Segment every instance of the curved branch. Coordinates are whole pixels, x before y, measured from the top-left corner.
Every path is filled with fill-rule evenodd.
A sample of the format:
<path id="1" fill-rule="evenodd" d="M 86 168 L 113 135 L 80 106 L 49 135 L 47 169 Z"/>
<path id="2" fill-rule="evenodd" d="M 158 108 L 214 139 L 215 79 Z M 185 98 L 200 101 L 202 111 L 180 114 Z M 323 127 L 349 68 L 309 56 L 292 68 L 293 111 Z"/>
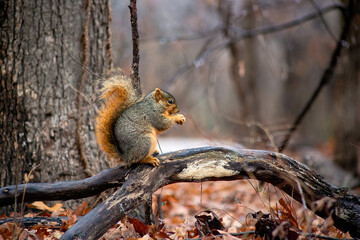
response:
<path id="1" fill-rule="evenodd" d="M 273 184 L 307 207 L 320 217 L 326 218 L 331 216 L 336 227 L 344 232 L 350 231 L 351 236 L 360 238 L 360 219 L 356 216 L 360 216 L 360 199 L 343 189 L 334 187 L 324 182 L 322 178 L 306 166 L 282 154 L 273 152 L 256 150 L 241 150 L 218 147 L 191 149 L 160 155 L 161 165 L 155 168 L 143 164 L 131 169 L 123 186 L 105 201 L 97 206 L 68 230 L 60 239 L 94 239 L 103 235 L 106 231 L 120 220 L 130 211 L 146 200 L 158 189 L 169 184 L 179 182 L 225 181 L 243 179 L 255 179 Z"/>

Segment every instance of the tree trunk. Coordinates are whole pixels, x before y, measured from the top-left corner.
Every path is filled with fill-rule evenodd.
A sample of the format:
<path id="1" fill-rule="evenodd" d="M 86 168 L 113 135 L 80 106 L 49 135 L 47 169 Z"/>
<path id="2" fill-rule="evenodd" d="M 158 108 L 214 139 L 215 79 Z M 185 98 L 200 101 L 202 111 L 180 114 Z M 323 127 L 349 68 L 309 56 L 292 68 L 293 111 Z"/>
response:
<path id="1" fill-rule="evenodd" d="M 358 128 L 360 125 L 360 116 L 359 112 L 360 100 L 359 96 L 360 92 L 360 32 L 359 28 L 360 24 L 360 5 L 359 1 L 347 1 L 350 2 L 354 2 L 351 5 L 347 4 L 350 14 L 355 14 L 355 16 L 350 24 L 350 31 L 346 40 L 350 47 L 344 48 L 337 76 L 335 80 L 335 95 L 334 99 L 335 103 L 335 148 L 334 161 L 345 169 L 350 171 L 356 175 L 360 175 L 358 152 L 360 148 L 360 132 Z"/>
<path id="2" fill-rule="evenodd" d="M 66 1 L 46 1 L 39 3 L 35 1 L 1 1 L 0 6 L 1 39 L 0 132 L 0 187 L 24 182 L 24 174 L 29 172 L 33 168 L 34 181 L 49 182 L 64 180 L 82 179 L 97 172 L 105 167 L 104 162 L 99 160 L 98 152 L 93 129 L 96 107 L 91 98 L 94 94 L 95 78 L 73 60 L 69 53 L 76 59 L 93 71 L 101 74 L 112 65 L 109 24 L 111 19 L 109 1 L 102 0 Z"/>

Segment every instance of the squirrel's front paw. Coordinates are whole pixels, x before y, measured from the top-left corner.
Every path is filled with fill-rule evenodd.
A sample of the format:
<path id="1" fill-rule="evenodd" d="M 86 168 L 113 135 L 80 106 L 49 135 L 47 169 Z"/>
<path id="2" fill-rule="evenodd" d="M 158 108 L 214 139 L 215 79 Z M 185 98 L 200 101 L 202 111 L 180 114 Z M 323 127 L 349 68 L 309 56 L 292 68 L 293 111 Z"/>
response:
<path id="1" fill-rule="evenodd" d="M 157 158 L 152 156 L 149 156 L 145 158 L 138 162 L 141 163 L 150 164 L 154 166 L 154 167 L 159 165 L 160 162 L 159 161 Z"/>
<path id="2" fill-rule="evenodd" d="M 181 125 L 185 122 L 185 118 L 182 114 L 178 114 L 176 117 L 175 121 L 176 123 Z"/>

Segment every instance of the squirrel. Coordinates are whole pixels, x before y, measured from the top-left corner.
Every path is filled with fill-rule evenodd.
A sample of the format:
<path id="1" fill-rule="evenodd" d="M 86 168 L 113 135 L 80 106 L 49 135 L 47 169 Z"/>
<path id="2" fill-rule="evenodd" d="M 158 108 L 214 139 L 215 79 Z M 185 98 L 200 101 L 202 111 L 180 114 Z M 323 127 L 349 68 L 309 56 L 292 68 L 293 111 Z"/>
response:
<path id="1" fill-rule="evenodd" d="M 96 137 L 99 147 L 110 158 L 119 163 L 124 162 L 128 167 L 134 163 L 148 163 L 158 167 L 159 161 L 155 156 L 159 153 L 156 151 L 157 139 L 157 134 L 166 130 L 176 123 L 181 125 L 185 122 L 185 118 L 179 111 L 174 97 L 169 93 L 158 88 L 148 94 L 144 97 L 139 96 L 133 86 L 129 77 L 120 69 L 114 69 L 107 74 L 107 78 L 103 81 L 102 86 L 99 91 L 100 97 L 104 102 L 100 109 L 96 118 L 95 129 Z"/>

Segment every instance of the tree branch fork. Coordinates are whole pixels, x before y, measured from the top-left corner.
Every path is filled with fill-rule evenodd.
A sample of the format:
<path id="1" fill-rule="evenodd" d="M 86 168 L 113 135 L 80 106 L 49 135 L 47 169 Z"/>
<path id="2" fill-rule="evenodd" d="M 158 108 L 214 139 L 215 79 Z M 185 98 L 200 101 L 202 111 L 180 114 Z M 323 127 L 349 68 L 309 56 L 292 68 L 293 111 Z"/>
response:
<path id="1" fill-rule="evenodd" d="M 26 185 L 25 201 L 46 200 L 65 200 L 92 196 L 112 187 L 121 187 L 113 194 L 93 209 L 76 223 L 63 235 L 61 239 L 93 239 L 98 238 L 127 214 L 131 210 L 151 198 L 153 192 L 166 185 L 179 182 L 227 181 L 243 179 L 253 179 L 270 183 L 283 191 L 322 218 L 332 217 L 334 226 L 344 232 L 350 232 L 351 237 L 360 237 L 360 199 L 345 189 L 332 186 L 325 182 L 322 177 L 318 175 L 306 166 L 283 154 L 269 151 L 225 148 L 226 147 L 204 147 L 202 148 L 189 149 L 158 155 L 161 163 L 157 168 L 145 164 L 132 166 L 128 169 L 119 167 L 105 170 L 92 177 L 77 181 L 50 183 L 30 183 Z M 9 186 L 0 189 L 0 206 L 13 204 L 15 196 L 15 186 Z M 17 198 L 21 199 L 25 185 L 19 185 Z"/>

